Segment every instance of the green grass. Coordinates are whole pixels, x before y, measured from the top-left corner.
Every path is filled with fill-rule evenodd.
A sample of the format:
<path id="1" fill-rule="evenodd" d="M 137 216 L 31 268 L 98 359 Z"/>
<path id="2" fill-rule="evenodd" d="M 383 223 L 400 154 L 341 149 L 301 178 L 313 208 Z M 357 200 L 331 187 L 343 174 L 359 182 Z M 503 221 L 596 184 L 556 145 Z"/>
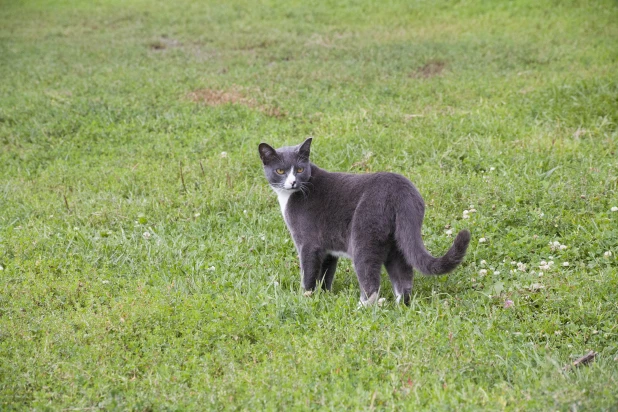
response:
<path id="1" fill-rule="evenodd" d="M 329 409 L 334 410 L 617 410 L 618 401 L 618 212 L 610 212 L 618 203 L 618 6 L 613 1 L 467 1 L 309 2 L 2 1 L 0 5 L 0 293 L 0 409 L 271 410 Z M 411 307 L 395 306 L 386 274 L 382 280 L 386 306 L 357 311 L 359 288 L 349 261 L 339 266 L 332 292 L 306 298 L 300 292 L 298 260 L 275 198 L 262 173 L 256 145 L 263 140 L 275 146 L 298 143 L 313 135 L 313 162 L 332 171 L 395 171 L 412 179 L 427 201 L 424 240 L 434 254 L 444 253 L 452 241 L 444 230 L 470 228 L 473 238 L 465 263 L 448 277 L 417 277 Z M 594 363 L 564 373 L 562 368 L 591 349 L 599 353 Z M 549 250 L 554 240 L 569 246 L 564 250 Z M 556 263 L 539 275 L 542 260 Z M 463 220 L 464 208 L 478 210 Z M 526 264 L 524 272 L 510 262 Z"/>

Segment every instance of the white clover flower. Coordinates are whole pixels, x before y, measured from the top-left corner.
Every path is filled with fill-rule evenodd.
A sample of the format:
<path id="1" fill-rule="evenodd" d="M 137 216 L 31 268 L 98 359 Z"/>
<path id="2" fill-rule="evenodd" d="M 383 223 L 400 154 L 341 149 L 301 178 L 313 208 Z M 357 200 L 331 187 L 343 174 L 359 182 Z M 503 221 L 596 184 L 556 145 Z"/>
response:
<path id="1" fill-rule="evenodd" d="M 227 158 L 228 156 L 227 152 L 223 151 L 222 153 L 221 151 L 220 157 L 223 158 Z"/>
<path id="2" fill-rule="evenodd" d="M 143 238 L 146 239 L 150 239 L 151 235 L 149 232 L 144 232 L 143 234 Z"/>
<path id="3" fill-rule="evenodd" d="M 543 272 L 539 272 L 538 275 L 540 277 L 542 277 L 544 273 Z"/>
<path id="4" fill-rule="evenodd" d="M 499 275 L 502 273 L 499 271 L 495 271 L 494 270 L 493 275 Z"/>
<path id="5" fill-rule="evenodd" d="M 445 231 L 445 233 L 447 236 L 451 236 L 453 232 L 451 229 L 449 229 Z"/>
<path id="6" fill-rule="evenodd" d="M 513 261 L 511 261 L 511 265 L 517 265 L 517 262 Z"/>
<path id="7" fill-rule="evenodd" d="M 1 264 L 0 267 L 0 271 L 4 270 L 4 268 Z"/>
<path id="8" fill-rule="evenodd" d="M 566 249 L 566 247 L 565 245 L 561 245 L 560 242 L 556 241 L 552 242 L 551 241 L 547 244 L 549 245 L 551 250 L 554 251 L 558 250 L 562 250 Z"/>
<path id="9" fill-rule="evenodd" d="M 486 243 L 487 241 L 487 239 L 483 237 L 484 238 L 480 238 L 479 241 L 479 243 Z"/>
<path id="10" fill-rule="evenodd" d="M 463 213 L 463 217 L 464 219 L 468 219 L 469 217 L 469 212 L 468 210 L 464 210 Z"/>
<path id="11" fill-rule="evenodd" d="M 215 271 L 215 266 L 211 266 L 207 269 L 210 271 Z"/>
<path id="12" fill-rule="evenodd" d="M 547 265 L 547 262 L 543 260 L 543 261 L 540 262 L 540 266 L 541 265 L 544 266 L 542 265 Z"/>
<path id="13" fill-rule="evenodd" d="M 471 217 L 467 214 L 465 214 L 461 217 L 464 219 L 468 219 Z"/>
<path id="14" fill-rule="evenodd" d="M 611 212 L 616 212 L 618 211 L 618 207 L 614 206 L 610 208 Z"/>
<path id="15" fill-rule="evenodd" d="M 495 169 L 495 167 L 490 167 L 490 171 L 494 171 Z"/>
<path id="16" fill-rule="evenodd" d="M 570 265 L 569 262 L 563 262 L 562 266 L 566 267 Z"/>
<path id="17" fill-rule="evenodd" d="M 604 252 L 604 257 L 606 257 L 607 258 L 612 256 L 612 252 L 611 251 L 608 251 Z M 1 271 L 1 267 L 0 265 L 0 269 Z"/>
<path id="18" fill-rule="evenodd" d="M 195 217 L 197 218 L 198 217 L 202 214 L 199 213 L 195 213 L 194 216 Z"/>
<path id="19" fill-rule="evenodd" d="M 469 206 L 471 210 L 472 209 L 474 208 L 474 205 L 471 205 Z"/>
<path id="20" fill-rule="evenodd" d="M 522 271 L 523 272 L 527 271 L 526 270 L 526 265 L 521 262 L 518 262 L 517 265 L 518 270 Z"/>
<path id="21" fill-rule="evenodd" d="M 261 238 L 260 239 L 263 241 L 265 241 L 265 236 L 263 235 L 259 237 Z"/>
<path id="22" fill-rule="evenodd" d="M 548 265 L 541 265 L 540 264 L 539 269 L 547 271 L 550 270 L 550 266 Z"/>
<path id="23" fill-rule="evenodd" d="M 480 264 L 482 265 L 486 265 L 487 264 L 486 260 L 481 260 Z"/>
<path id="24" fill-rule="evenodd" d="M 108 284 L 111 282 L 108 280 L 102 280 L 101 282 L 104 284 Z"/>
<path id="25" fill-rule="evenodd" d="M 554 265 L 554 261 L 550 260 L 548 263 L 549 267 L 550 266 Z"/>
<path id="26" fill-rule="evenodd" d="M 248 215 L 248 211 L 247 210 L 243 210 L 243 214 L 246 215 Z"/>
<path id="27" fill-rule="evenodd" d="M 475 213 L 478 211 L 476 209 L 472 208 L 469 210 L 469 213 Z"/>
<path id="28" fill-rule="evenodd" d="M 482 269 L 479 271 L 479 275 L 481 276 L 485 276 L 487 275 L 487 271 L 486 269 Z"/>

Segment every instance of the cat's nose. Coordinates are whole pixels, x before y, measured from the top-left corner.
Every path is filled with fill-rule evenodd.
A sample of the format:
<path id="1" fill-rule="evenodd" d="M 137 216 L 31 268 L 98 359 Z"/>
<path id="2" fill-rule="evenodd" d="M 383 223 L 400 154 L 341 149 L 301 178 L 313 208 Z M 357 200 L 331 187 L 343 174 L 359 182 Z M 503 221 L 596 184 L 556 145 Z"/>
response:
<path id="1" fill-rule="evenodd" d="M 292 188 L 295 188 L 296 184 L 296 181 L 292 181 L 291 184 Z"/>

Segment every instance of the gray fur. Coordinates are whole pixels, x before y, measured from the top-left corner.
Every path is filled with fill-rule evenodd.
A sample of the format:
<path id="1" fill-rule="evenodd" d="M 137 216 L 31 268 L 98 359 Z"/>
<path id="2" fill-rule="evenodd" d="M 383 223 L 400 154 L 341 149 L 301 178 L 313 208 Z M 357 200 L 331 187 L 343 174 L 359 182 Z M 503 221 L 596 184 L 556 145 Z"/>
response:
<path id="1" fill-rule="evenodd" d="M 385 266 L 397 297 L 408 305 L 412 288 L 413 267 L 425 274 L 436 275 L 448 273 L 463 261 L 470 239 L 470 232 L 466 230 L 460 232 L 448 252 L 443 257 L 435 258 L 426 250 L 421 235 L 421 227 L 424 216 L 424 201 L 416 188 L 406 177 L 391 173 L 354 174 L 328 172 L 309 162 L 311 139 L 307 139 L 303 144 L 293 147 L 284 147 L 276 150 L 265 143 L 260 143 L 259 150 L 268 182 L 279 195 L 285 221 L 291 233 L 301 261 L 302 287 L 308 291 L 314 290 L 318 281 L 326 291 L 331 288 L 338 261 L 337 255 L 348 254 L 352 259 L 361 289 L 361 303 L 370 302 L 376 299 L 379 293 L 381 266 Z M 287 179 L 292 168 L 303 171 Z M 294 186 L 287 191 L 284 187 L 286 181 Z M 276 169 L 286 171 L 285 175 L 278 175 Z"/>

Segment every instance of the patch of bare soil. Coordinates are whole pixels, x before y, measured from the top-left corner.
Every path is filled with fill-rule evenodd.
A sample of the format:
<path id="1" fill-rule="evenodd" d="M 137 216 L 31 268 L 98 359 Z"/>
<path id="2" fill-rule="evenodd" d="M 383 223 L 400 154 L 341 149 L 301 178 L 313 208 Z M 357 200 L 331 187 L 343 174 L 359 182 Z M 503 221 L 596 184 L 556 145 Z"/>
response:
<path id="1" fill-rule="evenodd" d="M 276 107 L 265 104 L 260 104 L 254 99 L 246 96 L 237 89 L 228 90 L 202 89 L 198 89 L 187 94 L 187 98 L 192 101 L 210 106 L 218 106 L 228 104 L 242 105 L 259 111 L 269 116 L 278 118 L 287 115 L 283 111 Z"/>
<path id="2" fill-rule="evenodd" d="M 437 60 L 433 60 L 418 68 L 412 73 L 411 73 L 410 77 L 420 78 L 424 78 L 426 79 L 435 77 L 441 75 L 445 68 L 447 64 L 443 61 Z"/>
<path id="3" fill-rule="evenodd" d="M 178 40 L 173 39 L 166 36 L 163 36 L 149 43 L 150 49 L 157 51 L 159 51 L 171 48 L 178 47 L 182 45 Z"/>

